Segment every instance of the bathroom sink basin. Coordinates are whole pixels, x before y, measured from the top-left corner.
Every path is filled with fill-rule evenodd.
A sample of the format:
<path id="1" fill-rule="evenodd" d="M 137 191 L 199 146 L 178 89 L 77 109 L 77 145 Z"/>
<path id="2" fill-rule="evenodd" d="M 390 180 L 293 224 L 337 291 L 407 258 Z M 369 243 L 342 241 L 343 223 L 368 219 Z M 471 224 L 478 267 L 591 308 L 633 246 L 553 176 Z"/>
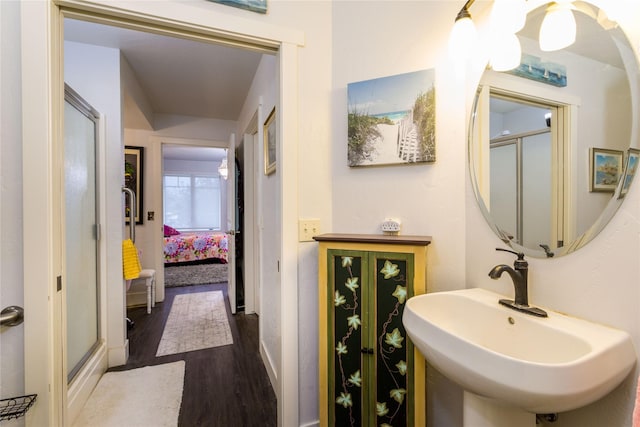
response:
<path id="1" fill-rule="evenodd" d="M 497 303 L 503 296 L 478 288 L 456 291 L 431 293 L 413 297 L 408 300 L 404 311 L 403 322 L 409 336 L 431 365 L 469 392 L 495 399 L 532 413 L 553 413 L 571 410 L 598 400 L 620 384 L 634 366 L 636 355 L 630 336 L 625 332 L 547 310 L 548 318 L 541 318 L 518 312 Z"/>

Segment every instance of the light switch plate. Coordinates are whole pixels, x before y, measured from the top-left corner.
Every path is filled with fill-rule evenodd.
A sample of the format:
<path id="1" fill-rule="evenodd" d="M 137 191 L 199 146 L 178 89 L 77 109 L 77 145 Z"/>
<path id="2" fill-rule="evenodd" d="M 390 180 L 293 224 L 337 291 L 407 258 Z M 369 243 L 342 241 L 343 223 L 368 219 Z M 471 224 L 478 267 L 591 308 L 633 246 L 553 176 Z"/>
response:
<path id="1" fill-rule="evenodd" d="M 313 237 L 320 234 L 320 219 L 299 219 L 299 241 L 302 242 L 313 241 Z"/>

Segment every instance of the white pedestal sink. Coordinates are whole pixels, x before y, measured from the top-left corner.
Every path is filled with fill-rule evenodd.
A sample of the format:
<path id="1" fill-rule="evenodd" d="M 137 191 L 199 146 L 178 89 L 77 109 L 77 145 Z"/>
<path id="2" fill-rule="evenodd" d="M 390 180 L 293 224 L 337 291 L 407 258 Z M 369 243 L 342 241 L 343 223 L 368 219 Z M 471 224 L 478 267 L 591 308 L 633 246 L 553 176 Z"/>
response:
<path id="1" fill-rule="evenodd" d="M 431 293 L 413 297 L 408 300 L 404 311 L 403 322 L 409 336 L 428 361 L 444 375 L 460 385 L 465 391 L 465 418 L 472 417 L 475 411 L 480 418 L 489 418 L 486 425 L 476 420 L 474 426 L 528 425 L 530 423 L 504 424 L 503 416 L 520 414 L 535 425 L 535 414 L 563 412 L 581 407 L 597 400 L 609 393 L 628 375 L 637 360 L 630 336 L 626 332 L 547 310 L 548 318 L 536 317 L 507 308 L 497 303 L 504 296 L 478 288 L 456 291 Z"/>

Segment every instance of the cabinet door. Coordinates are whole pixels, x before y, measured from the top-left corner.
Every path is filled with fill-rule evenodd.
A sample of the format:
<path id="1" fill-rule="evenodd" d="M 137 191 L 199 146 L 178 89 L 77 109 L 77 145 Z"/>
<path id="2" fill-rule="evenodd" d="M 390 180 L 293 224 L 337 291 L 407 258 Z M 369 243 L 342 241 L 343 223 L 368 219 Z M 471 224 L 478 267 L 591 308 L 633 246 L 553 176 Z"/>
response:
<path id="1" fill-rule="evenodd" d="M 363 391 L 363 372 L 365 368 L 363 358 L 368 355 L 362 353 L 363 341 L 366 337 L 362 320 L 367 315 L 364 311 L 363 291 L 366 285 L 363 281 L 363 274 L 366 275 L 368 270 L 368 258 L 366 252 L 329 250 L 328 259 L 329 288 L 327 310 L 329 324 L 327 342 L 328 357 L 329 413 L 328 421 L 330 426 L 362 426 L 367 425 L 362 417 L 367 399 Z"/>
<path id="2" fill-rule="evenodd" d="M 382 253 L 372 252 L 369 264 L 373 267 L 372 306 L 376 308 L 371 311 L 369 324 L 376 326 L 369 328 L 375 336 L 372 340 L 375 355 L 373 371 L 376 379 L 374 408 L 376 418 L 371 425 L 380 426 L 414 426 L 414 398 L 413 388 L 414 358 L 414 348 L 408 338 L 402 322 L 402 316 L 406 300 L 414 294 L 413 282 L 414 270 L 412 254 L 396 253 Z"/>
<path id="3" fill-rule="evenodd" d="M 328 422 L 330 426 L 413 426 L 413 347 L 406 337 L 406 333 L 402 324 L 402 314 L 406 300 L 413 295 L 413 254 L 404 254 L 341 250 L 328 250 L 328 291 L 327 318 L 329 322 L 327 342 L 328 359 Z"/>

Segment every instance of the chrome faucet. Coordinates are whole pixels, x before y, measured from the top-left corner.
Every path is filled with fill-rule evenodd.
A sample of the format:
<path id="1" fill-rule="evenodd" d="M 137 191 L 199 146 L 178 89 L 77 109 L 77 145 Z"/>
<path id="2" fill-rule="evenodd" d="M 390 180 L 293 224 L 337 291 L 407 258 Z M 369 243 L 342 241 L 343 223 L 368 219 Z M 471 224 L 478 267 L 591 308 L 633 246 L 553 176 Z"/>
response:
<path id="1" fill-rule="evenodd" d="M 517 258 L 514 263 L 514 268 L 504 264 L 493 267 L 489 273 L 489 277 L 496 280 L 501 277 L 503 272 L 507 272 L 510 276 L 513 282 L 515 291 L 515 296 L 514 300 L 504 299 L 500 299 L 499 303 L 515 310 L 541 317 L 547 317 L 547 312 L 538 308 L 529 306 L 528 301 L 528 263 L 524 258 L 523 252 L 516 252 L 506 249 L 496 248 L 497 251 L 503 251 L 515 254 Z"/>

